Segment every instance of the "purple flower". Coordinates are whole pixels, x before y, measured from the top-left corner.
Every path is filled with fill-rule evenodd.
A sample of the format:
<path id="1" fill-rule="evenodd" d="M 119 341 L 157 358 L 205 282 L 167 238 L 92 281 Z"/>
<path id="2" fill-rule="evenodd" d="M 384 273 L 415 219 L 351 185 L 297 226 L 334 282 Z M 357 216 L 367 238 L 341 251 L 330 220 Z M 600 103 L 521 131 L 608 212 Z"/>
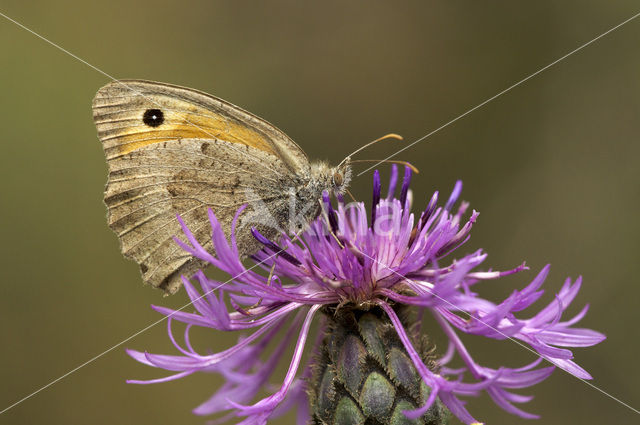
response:
<path id="1" fill-rule="evenodd" d="M 444 207 L 438 207 L 438 192 L 434 194 L 419 217 L 411 213 L 409 185 L 412 171 L 406 168 L 399 198 L 394 198 L 399 172 L 393 167 L 387 197 L 382 197 L 379 173 L 374 173 L 373 208 L 369 214 L 362 203 L 346 204 L 339 195 L 335 208 L 325 192 L 323 212 L 297 240 L 285 234 L 279 244 L 265 238 L 255 230 L 254 235 L 264 247 L 252 257 L 257 266 L 247 268 L 240 260 L 234 236 L 228 241 L 213 212 L 209 211 L 215 255 L 206 251 L 183 224 L 188 243 L 175 239 L 185 251 L 228 273 L 233 278 L 225 283 L 214 281 L 199 272 L 190 280 L 183 277 L 185 288 L 196 310 L 194 314 L 156 306 L 152 308 L 168 317 L 169 335 L 180 355 L 158 355 L 129 350 L 131 356 L 142 363 L 174 372 L 171 376 L 151 381 L 128 381 L 138 383 L 165 382 L 202 371 L 220 373 L 226 381 L 214 395 L 193 411 L 200 415 L 227 412 L 223 420 L 238 416 L 243 417 L 242 424 L 263 424 L 294 406 L 299 406 L 298 423 L 306 423 L 309 418 L 305 388 L 311 364 L 302 362 L 306 345 L 319 346 L 319 341 L 307 344 L 313 318 L 321 307 L 349 304 L 380 307 L 387 315 L 421 377 L 432 390 L 424 407 L 404 413 L 411 418 L 421 417 L 438 398 L 460 420 L 468 424 L 477 422 L 466 409 L 464 398 L 485 392 L 504 410 L 525 418 L 537 418 L 516 406 L 533 398 L 510 391 L 531 386 L 547 378 L 555 366 L 538 367 L 543 359 L 579 378 L 590 379 L 590 375 L 573 361 L 573 353 L 566 347 L 584 347 L 600 343 L 606 336 L 592 330 L 571 327 L 586 315 L 587 307 L 572 319 L 561 321 L 562 314 L 578 293 L 582 280 L 567 280 L 553 301 L 533 316 L 523 318 L 519 314 L 543 296 L 541 287 L 549 271 L 548 265 L 522 290 L 517 290 L 499 304 L 486 300 L 473 291 L 478 283 L 528 269 L 523 264 L 509 271 L 477 271 L 487 256 L 480 250 L 451 261 L 444 261 L 467 240 L 479 213 L 473 211 L 467 221 L 462 222 L 469 205 L 464 202 L 452 213 L 462 188 L 458 181 Z M 440 360 L 438 374 L 425 365 L 394 310 L 394 304 L 410 305 L 431 313 L 449 340 L 448 350 Z M 483 366 L 475 362 L 459 337 L 459 332 L 497 339 L 512 339 L 540 356 L 533 363 L 517 368 Z M 191 345 L 188 335 L 192 325 L 226 331 L 252 331 L 229 349 L 213 354 L 198 353 Z M 283 382 L 274 388 L 268 380 L 284 351 L 295 340 L 295 350 Z M 172 335 L 173 320 L 185 323 L 184 343 L 180 344 Z M 463 367 L 454 369 L 447 366 L 455 354 L 462 360 Z M 254 402 L 259 392 L 266 389 L 272 394 Z M 265 275 L 272 269 L 271 280 Z"/>

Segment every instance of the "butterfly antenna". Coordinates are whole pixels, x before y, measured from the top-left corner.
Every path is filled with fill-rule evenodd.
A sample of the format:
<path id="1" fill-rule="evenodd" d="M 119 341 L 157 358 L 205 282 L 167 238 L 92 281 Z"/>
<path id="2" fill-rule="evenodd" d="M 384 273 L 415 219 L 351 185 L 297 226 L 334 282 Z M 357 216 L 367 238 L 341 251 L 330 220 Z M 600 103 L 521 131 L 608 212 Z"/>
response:
<path id="1" fill-rule="evenodd" d="M 339 167 L 346 161 L 354 155 L 371 146 L 377 143 L 388 139 L 403 140 L 403 137 L 394 133 L 390 133 L 370 142 L 359 148 L 344 158 L 338 166 Z"/>
<path id="2" fill-rule="evenodd" d="M 352 160 L 351 163 L 366 163 L 375 162 L 379 164 L 384 163 L 392 163 L 404 165 L 410 168 L 413 172 L 417 174 L 419 173 L 419 169 L 414 166 L 408 162 L 407 161 L 395 160 Z"/>
<path id="3" fill-rule="evenodd" d="M 345 188 L 346 193 L 350 196 L 353 201 L 353 202 L 357 202 L 355 198 L 351 192 L 347 189 Z"/>

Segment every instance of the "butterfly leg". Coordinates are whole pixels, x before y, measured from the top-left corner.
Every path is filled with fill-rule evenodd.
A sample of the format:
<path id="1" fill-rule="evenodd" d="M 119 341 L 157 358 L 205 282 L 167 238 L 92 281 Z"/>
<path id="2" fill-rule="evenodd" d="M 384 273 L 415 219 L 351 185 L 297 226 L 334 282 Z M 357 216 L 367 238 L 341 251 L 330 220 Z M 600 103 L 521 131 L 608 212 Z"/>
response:
<path id="1" fill-rule="evenodd" d="M 270 269 L 269 275 L 267 281 L 267 285 L 270 286 L 271 286 L 271 284 L 272 280 L 276 265 L 276 263 L 279 253 L 276 253 L 273 258 L 273 263 Z M 258 301 L 261 302 L 261 301 L 262 300 Z"/>
<path id="2" fill-rule="evenodd" d="M 326 227 L 329 233 L 343 250 L 344 246 L 334 231 L 331 225 L 327 211 L 324 208 L 320 211 L 322 211 L 322 216 L 325 222 Z"/>
<path id="3" fill-rule="evenodd" d="M 273 258 L 273 263 L 270 270 L 267 280 L 267 286 L 270 286 L 274 275 L 277 259 L 280 253 L 284 251 L 289 247 L 286 246 L 281 248 L 281 250 L 275 253 L 271 258 Z M 299 238 L 303 231 L 302 230 L 295 234 L 291 241 L 291 242 L 295 242 Z M 258 306 L 263 302 L 261 297 L 256 303 L 248 309 L 254 308 Z"/>

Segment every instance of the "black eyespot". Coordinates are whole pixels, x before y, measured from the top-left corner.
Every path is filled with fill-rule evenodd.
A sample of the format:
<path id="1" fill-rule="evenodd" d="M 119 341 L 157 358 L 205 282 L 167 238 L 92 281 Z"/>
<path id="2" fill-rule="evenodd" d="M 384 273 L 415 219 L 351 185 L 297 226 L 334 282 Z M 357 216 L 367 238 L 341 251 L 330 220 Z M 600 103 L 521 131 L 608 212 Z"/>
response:
<path id="1" fill-rule="evenodd" d="M 158 109 L 149 109 L 144 112 L 143 118 L 143 122 L 147 125 L 151 127 L 157 127 L 161 125 L 164 121 L 164 115 L 162 111 Z"/>

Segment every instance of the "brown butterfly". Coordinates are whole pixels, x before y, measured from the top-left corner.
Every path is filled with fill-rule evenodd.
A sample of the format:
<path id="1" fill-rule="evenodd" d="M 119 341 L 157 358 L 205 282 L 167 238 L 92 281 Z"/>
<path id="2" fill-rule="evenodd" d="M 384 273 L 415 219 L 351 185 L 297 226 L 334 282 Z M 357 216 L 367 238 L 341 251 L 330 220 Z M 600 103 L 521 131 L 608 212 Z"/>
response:
<path id="1" fill-rule="evenodd" d="M 303 150 L 286 135 L 269 123 L 225 101 L 199 91 L 167 84 L 136 80 L 122 80 L 107 84 L 98 91 L 93 102 L 93 114 L 99 137 L 103 145 L 109 171 L 104 200 L 108 208 L 108 223 L 119 237 L 123 254 L 140 265 L 144 281 L 169 293 L 175 293 L 181 285 L 181 275 L 189 276 L 204 265 L 182 250 L 173 239 L 174 235 L 184 239 L 176 216 L 179 215 L 205 249 L 211 250 L 212 246 L 208 209 L 212 209 L 228 236 L 235 212 L 244 204 L 248 205 L 240 217 L 236 237 L 241 255 L 253 254 L 260 246 L 251 233 L 252 226 L 269 238 L 277 238 L 282 230 L 298 231 L 320 213 L 319 200 L 323 191 L 343 193 L 352 175 L 349 156 L 338 167 L 330 167 L 326 162 L 310 162 Z"/>

